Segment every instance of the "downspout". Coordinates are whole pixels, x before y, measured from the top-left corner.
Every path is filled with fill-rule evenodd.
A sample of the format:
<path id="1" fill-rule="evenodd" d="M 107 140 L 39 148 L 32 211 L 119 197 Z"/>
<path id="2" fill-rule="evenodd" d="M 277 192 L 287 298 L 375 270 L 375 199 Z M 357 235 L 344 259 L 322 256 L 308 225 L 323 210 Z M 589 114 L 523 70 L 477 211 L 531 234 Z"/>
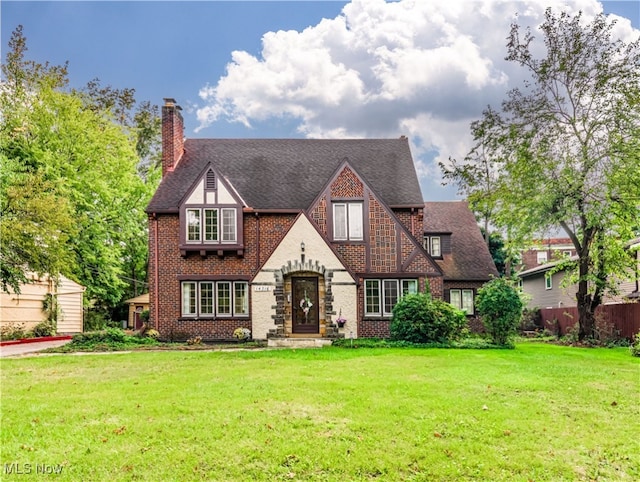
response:
<path id="1" fill-rule="evenodd" d="M 417 236 L 415 235 L 414 222 L 415 212 L 415 208 L 411 208 L 411 232 L 413 236 Z"/>
<path id="2" fill-rule="evenodd" d="M 159 272 L 158 265 L 158 223 L 157 214 L 153 212 L 152 217 L 153 221 L 154 241 L 154 245 L 153 249 L 154 253 L 154 321 L 155 329 L 158 331 L 158 288 L 158 282 L 159 278 L 158 273 Z"/>
<path id="3" fill-rule="evenodd" d="M 260 220 L 259 213 L 255 212 L 256 224 L 256 275 L 261 263 L 260 260 Z"/>

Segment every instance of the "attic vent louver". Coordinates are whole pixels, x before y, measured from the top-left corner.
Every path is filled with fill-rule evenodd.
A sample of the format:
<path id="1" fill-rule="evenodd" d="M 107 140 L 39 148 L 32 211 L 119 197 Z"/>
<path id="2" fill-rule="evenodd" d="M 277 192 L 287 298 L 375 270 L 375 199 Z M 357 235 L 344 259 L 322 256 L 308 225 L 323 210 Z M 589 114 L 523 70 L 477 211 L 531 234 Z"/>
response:
<path id="1" fill-rule="evenodd" d="M 206 185 L 206 189 L 215 189 L 216 187 L 216 176 L 213 170 L 209 170 L 206 175 L 206 182 L 205 180 Z"/>

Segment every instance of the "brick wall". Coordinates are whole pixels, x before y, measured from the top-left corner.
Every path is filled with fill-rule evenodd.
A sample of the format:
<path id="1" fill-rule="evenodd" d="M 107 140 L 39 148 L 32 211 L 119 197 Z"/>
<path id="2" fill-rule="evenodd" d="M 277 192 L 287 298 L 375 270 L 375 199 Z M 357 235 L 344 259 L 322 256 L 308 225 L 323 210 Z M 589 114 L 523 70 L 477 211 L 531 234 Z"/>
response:
<path id="1" fill-rule="evenodd" d="M 196 253 L 189 253 L 184 257 L 180 257 L 179 242 L 179 220 L 177 215 L 158 215 L 156 220 L 150 219 L 150 261 L 149 265 L 150 281 L 150 303 L 151 321 L 157 328 L 163 338 L 174 337 L 176 332 L 182 336 L 201 336 L 206 340 L 231 338 L 234 329 L 238 327 L 251 327 L 250 319 L 242 318 L 235 320 L 227 318 L 221 318 L 214 320 L 180 320 L 181 308 L 181 299 L 180 278 L 204 276 L 218 277 L 231 280 L 236 279 L 250 279 L 256 274 L 262 262 L 268 258 L 294 221 L 295 215 L 269 215 L 257 217 L 248 215 L 244 216 L 244 256 L 240 257 L 235 252 L 227 253 L 222 257 L 213 254 L 203 257 Z M 158 260 L 160 268 L 156 274 L 154 250 L 157 233 Z M 158 289 L 157 305 L 154 295 Z M 156 288 L 156 275 L 158 284 Z"/>
<path id="2" fill-rule="evenodd" d="M 332 198 L 364 198 L 364 186 L 358 177 L 349 167 L 345 167 L 331 185 L 330 192 Z"/>
<path id="3" fill-rule="evenodd" d="M 395 209 L 394 213 L 399 220 L 413 235 L 421 244 L 424 234 L 423 221 L 423 210 L 421 209 L 412 210 L 404 209 Z"/>
<path id="4" fill-rule="evenodd" d="M 182 155 L 184 148 L 184 134 L 183 119 L 180 112 L 181 108 L 175 104 L 175 100 L 171 99 L 165 99 L 166 103 L 162 108 L 162 176 L 164 177 L 168 171 L 172 171 L 176 163 Z"/>
<path id="5" fill-rule="evenodd" d="M 370 210 L 369 208 L 370 252 L 370 271 L 378 273 L 389 273 L 399 271 L 397 264 L 396 229 L 395 222 L 380 202 L 371 194 L 369 200 Z"/>
<path id="6" fill-rule="evenodd" d="M 362 320 L 358 327 L 358 331 L 359 337 L 364 338 L 390 338 L 390 320 Z"/>

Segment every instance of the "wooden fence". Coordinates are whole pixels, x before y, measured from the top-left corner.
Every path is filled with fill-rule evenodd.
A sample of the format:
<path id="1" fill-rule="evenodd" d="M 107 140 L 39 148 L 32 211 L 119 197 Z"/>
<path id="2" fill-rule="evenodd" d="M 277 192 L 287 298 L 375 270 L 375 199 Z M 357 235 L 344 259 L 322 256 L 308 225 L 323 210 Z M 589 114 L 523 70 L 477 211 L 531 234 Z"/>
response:
<path id="1" fill-rule="evenodd" d="M 616 304 L 600 305 L 596 310 L 596 321 L 597 329 L 606 330 L 611 327 L 615 329 L 619 337 L 631 339 L 636 333 L 640 332 L 640 303 L 628 303 L 624 304 Z M 546 308 L 540 310 L 542 326 L 559 335 L 565 335 L 578 320 L 578 312 L 577 307 L 562 307 L 560 308 Z"/>

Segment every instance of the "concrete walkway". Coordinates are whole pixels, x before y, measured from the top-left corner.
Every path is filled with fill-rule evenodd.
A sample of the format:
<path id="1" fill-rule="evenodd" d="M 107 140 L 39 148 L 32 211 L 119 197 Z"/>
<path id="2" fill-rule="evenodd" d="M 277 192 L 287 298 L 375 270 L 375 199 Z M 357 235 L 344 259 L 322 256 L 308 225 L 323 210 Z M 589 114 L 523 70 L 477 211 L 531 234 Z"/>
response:
<path id="1" fill-rule="evenodd" d="M 38 342 L 1 346 L 0 347 L 0 357 L 4 358 L 7 357 L 16 357 L 29 354 L 32 354 L 48 348 L 61 346 L 70 342 L 72 340 L 68 339 L 66 340 L 59 340 Z"/>

